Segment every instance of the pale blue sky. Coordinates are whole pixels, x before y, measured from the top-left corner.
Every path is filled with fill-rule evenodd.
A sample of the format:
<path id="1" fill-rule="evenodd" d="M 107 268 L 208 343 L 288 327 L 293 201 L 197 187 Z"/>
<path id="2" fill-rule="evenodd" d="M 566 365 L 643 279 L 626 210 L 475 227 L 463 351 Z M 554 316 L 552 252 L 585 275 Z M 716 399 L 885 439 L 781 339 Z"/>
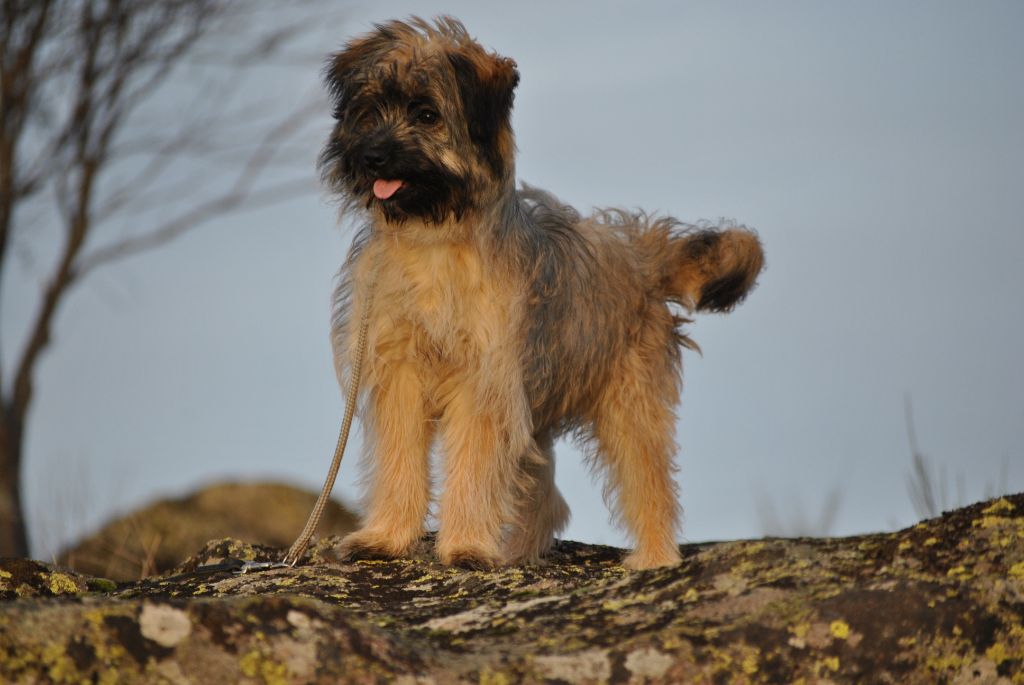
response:
<path id="1" fill-rule="evenodd" d="M 668 212 L 684 220 L 730 218 L 759 230 L 769 262 L 758 289 L 730 316 L 700 316 L 691 329 L 705 355 L 684 354 L 684 396 L 678 429 L 680 480 L 688 541 L 760 535 L 759 498 L 815 513 L 833 487 L 843 494 L 835 532 L 848 533 L 909 525 L 915 518 L 904 488 L 910 461 L 902 405 L 912 397 L 920 446 L 951 475 L 962 473 L 968 498 L 978 497 L 1008 463 L 1007 489 L 1024 490 L 1024 270 L 1024 40 L 1024 4 L 1017 2 L 927 2 L 566 3 L 376 2 L 353 6 L 348 19 L 310 49 L 326 53 L 381 19 L 452 12 L 486 45 L 517 60 L 522 77 L 515 104 L 519 176 L 580 208 L 616 204 Z M 97 273 L 68 299 L 57 321 L 56 343 L 43 362 L 29 429 L 26 482 L 36 554 L 156 496 L 181 493 L 212 479 L 276 478 L 318 488 L 328 463 L 342 406 L 332 370 L 328 341 L 329 293 L 350 236 L 325 198 L 312 194 L 293 203 L 217 222 L 167 247 Z M 570 447 L 560 449 L 558 480 L 575 514 L 566 537 L 617 544 L 625 541 L 608 523 L 600 492 Z M 3 349 L 14 348 L 46 254 L 40 243 L 36 266 L 20 262 L 5 286 Z M 275 82 L 283 104 L 310 91 L 318 76 L 315 68 Z M 346 456 L 336 493 L 349 502 L 356 498 L 356 450 Z M 321 130 L 308 140 L 309 173 L 330 118 L 324 109 Z"/>

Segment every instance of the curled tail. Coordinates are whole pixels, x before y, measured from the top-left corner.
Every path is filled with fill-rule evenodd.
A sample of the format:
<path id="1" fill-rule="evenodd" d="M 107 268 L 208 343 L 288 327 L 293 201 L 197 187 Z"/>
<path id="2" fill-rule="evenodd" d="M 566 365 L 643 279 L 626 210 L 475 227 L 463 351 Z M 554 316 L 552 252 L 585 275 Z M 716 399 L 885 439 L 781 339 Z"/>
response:
<path id="1" fill-rule="evenodd" d="M 673 236 L 669 242 L 666 293 L 669 298 L 677 301 L 692 310 L 701 311 L 726 312 L 742 301 L 755 284 L 756 279 L 763 267 L 764 255 L 759 240 L 753 232 L 743 228 L 731 228 L 723 230 L 705 229 Z"/>

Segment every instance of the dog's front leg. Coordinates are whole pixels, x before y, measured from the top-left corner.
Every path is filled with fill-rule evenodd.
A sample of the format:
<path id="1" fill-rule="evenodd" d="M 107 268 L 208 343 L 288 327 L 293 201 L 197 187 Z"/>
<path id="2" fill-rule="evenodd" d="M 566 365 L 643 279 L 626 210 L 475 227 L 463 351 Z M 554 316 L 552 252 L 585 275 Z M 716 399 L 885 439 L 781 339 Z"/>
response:
<path id="1" fill-rule="evenodd" d="M 480 389 L 477 378 L 452 379 L 442 415 L 445 477 L 439 512 L 438 555 L 443 563 L 485 567 L 493 567 L 502 560 L 501 539 L 504 525 L 513 518 L 515 494 L 518 490 L 521 478 L 519 459 L 531 438 L 529 416 L 521 387 Z"/>
<path id="2" fill-rule="evenodd" d="M 433 424 L 425 408 L 423 382 L 415 363 L 397 362 L 380 366 L 375 372 L 374 384 L 369 394 L 366 414 L 363 420 L 369 487 L 366 503 L 367 512 L 362 529 L 347 536 L 342 542 L 342 550 L 345 554 L 396 557 L 406 554 L 421 536 L 430 500 L 429 449 L 433 433 Z"/>

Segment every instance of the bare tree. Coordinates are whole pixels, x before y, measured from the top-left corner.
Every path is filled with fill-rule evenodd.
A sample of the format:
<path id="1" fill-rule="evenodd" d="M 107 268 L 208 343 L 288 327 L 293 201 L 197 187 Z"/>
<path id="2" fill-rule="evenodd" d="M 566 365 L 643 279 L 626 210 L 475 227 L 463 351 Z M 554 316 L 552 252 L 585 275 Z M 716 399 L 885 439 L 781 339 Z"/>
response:
<path id="1" fill-rule="evenodd" d="M 0 556 L 28 554 L 21 481 L 26 421 L 33 399 L 33 381 L 44 351 L 52 344 L 55 315 L 75 286 L 99 266 L 158 246 L 224 213 L 279 201 L 315 189 L 311 158 L 290 171 L 292 142 L 306 132 L 318 98 L 282 101 L 264 84 L 252 89 L 252 74 L 273 80 L 276 69 L 310 68 L 314 59 L 299 52 L 310 31 L 329 25 L 322 11 L 313 19 L 314 3 L 277 3 L 250 0 L 0 0 L 0 289 L 12 259 L 12 245 L 27 253 L 58 243 L 49 265 L 20 350 L 9 359 L 0 353 Z"/>

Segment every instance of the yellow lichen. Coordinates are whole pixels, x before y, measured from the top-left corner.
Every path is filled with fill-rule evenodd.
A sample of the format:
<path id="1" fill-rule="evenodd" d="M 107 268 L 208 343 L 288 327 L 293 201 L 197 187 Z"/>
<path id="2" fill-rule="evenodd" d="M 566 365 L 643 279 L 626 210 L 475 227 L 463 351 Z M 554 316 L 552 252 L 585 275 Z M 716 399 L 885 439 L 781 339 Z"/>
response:
<path id="1" fill-rule="evenodd" d="M 240 559 L 244 561 L 251 561 L 255 560 L 255 550 L 250 546 L 233 539 L 228 548 L 229 555 Z"/>
<path id="2" fill-rule="evenodd" d="M 683 602 L 693 602 L 698 599 L 699 595 L 698 591 L 694 588 L 690 588 L 683 596 Z"/>
<path id="3" fill-rule="evenodd" d="M 504 673 L 491 671 L 490 669 L 485 667 L 479 677 L 479 685 L 509 685 L 509 681 L 507 677 Z"/>
<path id="4" fill-rule="evenodd" d="M 114 663 L 120 661 L 127 653 L 124 647 L 115 643 L 108 643 L 102 640 L 97 640 L 95 643 L 96 653 L 99 660 L 105 663 Z"/>
<path id="5" fill-rule="evenodd" d="M 1011 577 L 1020 578 L 1024 579 L 1024 562 L 1018 562 L 1010 567 L 1008 573 Z"/>
<path id="6" fill-rule="evenodd" d="M 726 652 L 712 646 L 708 648 L 708 650 L 715 664 L 716 668 L 723 670 L 729 668 L 733 662 L 732 656 Z"/>
<path id="7" fill-rule="evenodd" d="M 0 668 L 7 672 L 14 672 L 23 670 L 27 668 L 36 666 L 38 662 L 37 656 L 29 650 L 23 649 L 5 652 L 0 652 Z"/>
<path id="8" fill-rule="evenodd" d="M 897 549 L 900 551 L 905 551 L 909 549 L 913 546 L 912 542 L 908 540 L 905 540 L 900 542 Z"/>
<path id="9" fill-rule="evenodd" d="M 998 516 L 986 515 L 972 522 L 972 527 L 979 527 L 985 529 L 1012 524 L 1014 519 Z"/>
<path id="10" fill-rule="evenodd" d="M 122 680 L 119 673 L 116 669 L 110 668 L 102 671 L 99 675 L 98 685 L 116 685 Z"/>
<path id="11" fill-rule="evenodd" d="M 6 570 L 0 569 L 0 578 L 4 579 L 8 579 L 12 578 L 12 574 Z"/>
<path id="12" fill-rule="evenodd" d="M 243 656 L 240 661 L 239 664 L 240 669 L 244 675 L 251 678 L 255 677 L 258 673 L 261 656 L 258 650 L 252 650 Z"/>
<path id="13" fill-rule="evenodd" d="M 993 514 L 1001 512 L 1010 512 L 1014 510 L 1014 505 L 1005 498 L 1001 498 L 982 511 L 983 514 Z"/>
<path id="14" fill-rule="evenodd" d="M 43 663 L 47 666 L 47 673 L 52 681 L 57 683 L 77 681 L 76 670 L 74 663 L 71 658 L 67 655 L 63 646 L 59 644 L 51 643 L 44 647 L 41 655 Z"/>
<path id="15" fill-rule="evenodd" d="M 758 671 L 758 662 L 759 650 L 756 650 L 744 657 L 741 663 L 741 668 L 745 674 L 752 675 Z"/>
<path id="16" fill-rule="evenodd" d="M 244 655 L 239 662 L 240 669 L 245 676 L 252 678 L 258 677 L 267 685 L 286 685 L 290 680 L 286 665 L 275 661 L 267 657 L 258 650 L 252 650 Z"/>
<path id="17" fill-rule="evenodd" d="M 941 653 L 936 656 L 929 657 L 926 663 L 927 668 L 933 671 L 940 672 L 957 672 L 963 667 L 965 660 L 963 656 L 955 653 Z"/>
<path id="18" fill-rule="evenodd" d="M 747 576 L 757 568 L 757 565 L 753 562 L 746 560 L 739 562 L 733 566 L 733 574 L 741 576 Z"/>
<path id="19" fill-rule="evenodd" d="M 958 565 L 949 569 L 947 572 L 947 577 L 958 577 L 965 576 L 969 575 L 966 567 L 962 565 Z"/>
<path id="20" fill-rule="evenodd" d="M 922 544 L 927 547 L 933 546 L 939 543 L 939 539 L 935 537 L 928 537 Z"/>
<path id="21" fill-rule="evenodd" d="M 800 623 L 793 626 L 789 627 L 789 631 L 792 632 L 795 637 L 800 638 L 805 638 L 810 628 L 810 623 Z"/>
<path id="22" fill-rule="evenodd" d="M 841 620 L 834 620 L 829 626 L 831 634 L 836 638 L 846 640 L 850 633 L 850 626 L 845 622 Z"/>
<path id="23" fill-rule="evenodd" d="M 288 685 L 289 679 L 286 665 L 269 659 L 264 659 L 261 664 L 260 673 L 266 685 Z"/>
<path id="24" fill-rule="evenodd" d="M 1000 642 L 996 642 L 986 650 L 985 654 L 987 658 L 994 662 L 997 666 L 1011 657 L 1008 653 L 1004 644 Z"/>
<path id="25" fill-rule="evenodd" d="M 840 666 L 840 662 L 839 657 L 835 656 L 827 657 L 822 660 L 822 663 L 830 670 L 834 672 L 838 671 Z"/>
<path id="26" fill-rule="evenodd" d="M 79 587 L 71 577 L 63 573 L 57 572 L 50 573 L 49 584 L 49 589 L 54 595 L 69 594 L 79 594 Z"/>
<path id="27" fill-rule="evenodd" d="M 671 651 L 675 650 L 688 643 L 678 637 L 678 636 L 669 634 L 661 639 L 661 646 L 666 650 Z"/>

